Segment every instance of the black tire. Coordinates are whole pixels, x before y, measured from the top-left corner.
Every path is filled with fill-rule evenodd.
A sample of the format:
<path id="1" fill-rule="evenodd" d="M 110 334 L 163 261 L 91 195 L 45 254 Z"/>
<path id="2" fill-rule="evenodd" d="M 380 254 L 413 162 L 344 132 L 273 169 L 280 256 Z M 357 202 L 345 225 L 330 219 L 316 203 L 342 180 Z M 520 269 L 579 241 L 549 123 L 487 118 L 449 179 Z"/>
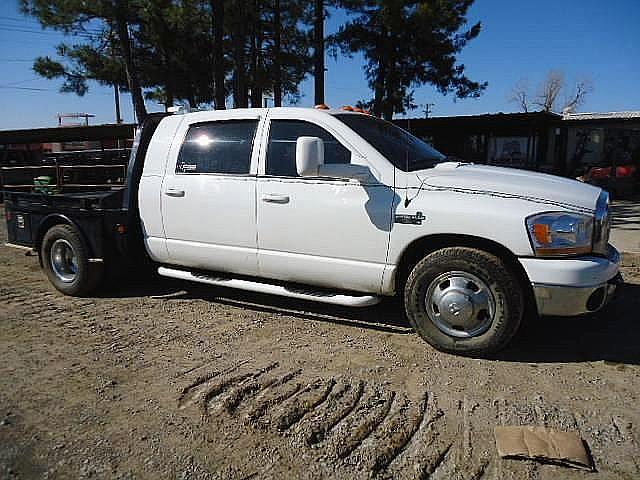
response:
<path id="1" fill-rule="evenodd" d="M 481 250 L 465 247 L 448 247 L 436 251 L 428 255 L 415 265 L 409 276 L 405 285 L 404 300 L 407 317 L 412 326 L 421 337 L 437 349 L 450 353 L 467 355 L 484 356 L 502 349 L 517 333 L 523 315 L 524 305 L 523 289 L 517 276 L 496 256 Z M 483 324 L 476 335 L 464 338 L 449 334 L 436 324 L 429 314 L 426 297 L 431 285 L 436 285 L 441 277 L 445 286 L 447 275 L 456 275 L 453 271 L 474 276 L 485 284 L 485 290 L 490 290 L 492 316 L 484 312 Z M 432 317 L 438 318 L 442 313 L 436 310 L 437 305 L 430 309 Z M 445 315 L 458 315 L 452 312 Z"/>
<path id="2" fill-rule="evenodd" d="M 97 286 L 102 278 L 103 268 L 102 263 L 90 263 L 88 250 L 78 231 L 73 226 L 61 224 L 51 227 L 44 236 L 40 252 L 43 267 L 49 280 L 57 290 L 68 296 L 84 296 L 92 292 Z M 51 254 L 52 246 L 59 240 L 66 241 L 72 250 L 75 260 L 75 272 L 69 275 L 73 279 L 64 280 L 56 273 Z"/>

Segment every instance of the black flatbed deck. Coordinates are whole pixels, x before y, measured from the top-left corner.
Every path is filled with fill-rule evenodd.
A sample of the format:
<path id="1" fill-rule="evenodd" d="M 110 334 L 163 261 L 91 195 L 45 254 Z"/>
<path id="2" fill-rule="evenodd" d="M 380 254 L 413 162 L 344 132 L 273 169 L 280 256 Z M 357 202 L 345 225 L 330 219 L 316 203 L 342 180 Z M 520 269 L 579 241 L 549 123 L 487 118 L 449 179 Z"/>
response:
<path id="1" fill-rule="evenodd" d="M 104 261 L 106 258 L 139 256 L 144 255 L 143 239 L 137 201 L 138 186 L 149 142 L 159 123 L 167 114 L 151 114 L 144 121 L 136 136 L 127 167 L 127 174 L 125 186 L 104 190 L 79 191 L 55 194 L 5 191 L 4 195 L 9 243 L 39 251 L 42 239 L 47 230 L 57 224 L 66 224 L 76 228 L 88 249 L 92 260 Z"/>
<path id="2" fill-rule="evenodd" d="M 104 191 L 73 192 L 56 194 L 30 193 L 10 191 L 4 191 L 4 197 L 6 202 L 16 208 L 28 208 L 29 210 L 52 209 L 71 209 L 75 211 L 81 210 L 92 211 L 98 211 L 119 209 L 122 210 L 122 206 L 124 191 L 124 186 L 117 189 Z"/>

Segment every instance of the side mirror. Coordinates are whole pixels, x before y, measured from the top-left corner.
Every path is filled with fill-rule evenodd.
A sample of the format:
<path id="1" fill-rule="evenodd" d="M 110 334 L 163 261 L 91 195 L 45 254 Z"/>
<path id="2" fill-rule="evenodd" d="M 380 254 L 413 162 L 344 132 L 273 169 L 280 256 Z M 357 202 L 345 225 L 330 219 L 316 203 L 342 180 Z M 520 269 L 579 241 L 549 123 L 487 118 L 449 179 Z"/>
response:
<path id="1" fill-rule="evenodd" d="M 302 136 L 297 139 L 296 144 L 296 167 L 298 175 L 305 177 L 315 177 L 319 176 L 319 168 L 324 162 L 324 143 L 320 138 L 307 136 Z"/>

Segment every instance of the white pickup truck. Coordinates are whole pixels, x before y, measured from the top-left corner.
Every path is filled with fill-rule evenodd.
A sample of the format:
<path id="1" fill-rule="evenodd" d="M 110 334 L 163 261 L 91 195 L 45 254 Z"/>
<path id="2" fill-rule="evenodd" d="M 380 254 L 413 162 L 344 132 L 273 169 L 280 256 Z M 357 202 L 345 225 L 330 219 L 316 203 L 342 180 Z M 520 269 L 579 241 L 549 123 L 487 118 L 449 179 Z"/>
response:
<path id="1" fill-rule="evenodd" d="M 598 188 L 551 175 L 450 161 L 426 143 L 394 125 L 370 115 L 343 110 L 276 108 L 211 111 L 152 117 L 141 127 L 130 162 L 127 188 L 117 192 L 65 195 L 7 193 L 7 214 L 11 243 L 36 248 L 49 279 L 63 294 L 86 295 L 97 285 L 105 269 L 122 257 L 139 258 L 145 251 L 163 276 L 314 301 L 359 307 L 375 304 L 384 296 L 401 295 L 410 325 L 431 345 L 451 353 L 486 354 L 504 347 L 515 334 L 526 312 L 568 317 L 598 310 L 610 300 L 620 278 L 618 252 L 608 242 L 610 221 L 607 193 Z"/>

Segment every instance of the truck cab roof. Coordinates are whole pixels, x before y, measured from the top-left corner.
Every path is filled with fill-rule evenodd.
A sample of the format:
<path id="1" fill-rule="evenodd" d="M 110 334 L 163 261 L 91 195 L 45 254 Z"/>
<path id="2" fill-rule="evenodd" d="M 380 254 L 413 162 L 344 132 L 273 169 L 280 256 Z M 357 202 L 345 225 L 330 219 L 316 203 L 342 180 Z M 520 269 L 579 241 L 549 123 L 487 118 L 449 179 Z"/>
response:
<path id="1" fill-rule="evenodd" d="M 292 117 L 307 118 L 319 115 L 333 115 L 342 114 L 365 115 L 372 115 L 364 111 L 354 110 L 356 107 L 345 106 L 340 108 L 295 107 L 241 108 L 226 109 L 222 110 L 212 110 L 182 111 L 172 112 L 176 115 L 193 116 L 197 116 L 205 113 L 209 115 L 213 113 L 232 118 L 250 115 L 263 115 L 269 112 L 278 112 L 286 114 L 291 114 Z"/>

